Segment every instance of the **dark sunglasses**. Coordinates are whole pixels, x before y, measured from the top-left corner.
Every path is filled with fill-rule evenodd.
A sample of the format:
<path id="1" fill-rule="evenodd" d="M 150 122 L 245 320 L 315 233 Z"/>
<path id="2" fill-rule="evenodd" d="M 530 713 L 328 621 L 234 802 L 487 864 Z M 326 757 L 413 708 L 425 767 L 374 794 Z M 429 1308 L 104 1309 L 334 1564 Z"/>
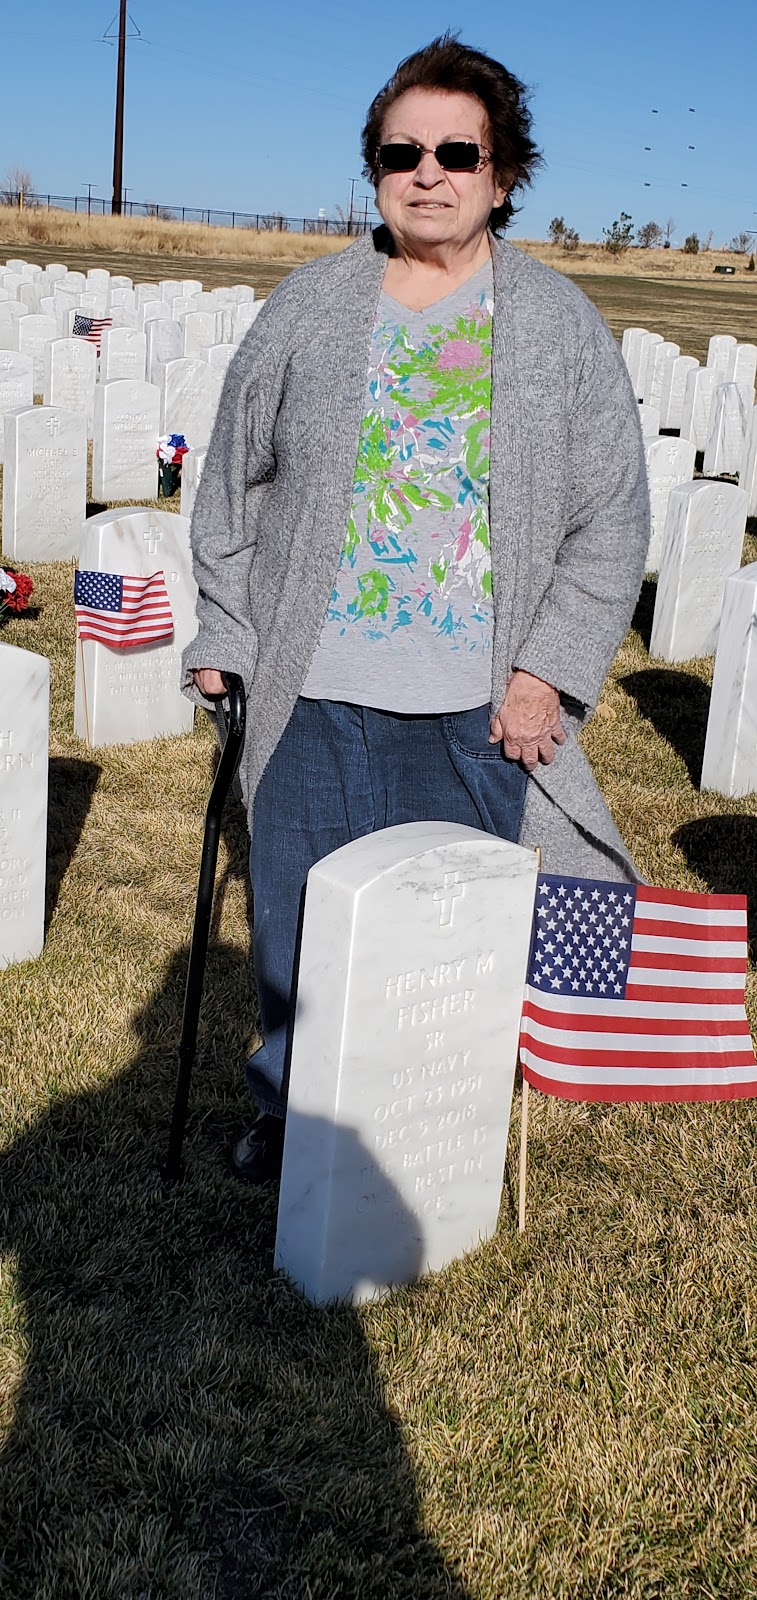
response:
<path id="1" fill-rule="evenodd" d="M 410 172 L 416 169 L 425 153 L 433 153 L 442 170 L 454 172 L 478 171 L 492 159 L 492 153 L 477 143 L 469 141 L 449 141 L 438 145 L 434 150 L 429 151 L 414 143 L 393 143 L 381 145 L 379 149 L 379 165 L 385 172 L 396 173 Z"/>

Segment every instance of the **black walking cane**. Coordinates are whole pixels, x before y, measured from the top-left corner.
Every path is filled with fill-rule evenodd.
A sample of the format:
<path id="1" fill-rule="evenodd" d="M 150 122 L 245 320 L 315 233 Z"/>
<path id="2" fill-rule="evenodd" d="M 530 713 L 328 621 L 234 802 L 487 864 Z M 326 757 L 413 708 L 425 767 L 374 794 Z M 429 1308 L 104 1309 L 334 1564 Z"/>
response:
<path id="1" fill-rule="evenodd" d="M 162 1177 L 166 1183 L 177 1183 L 183 1175 L 182 1153 L 205 970 L 221 824 L 225 803 L 240 762 L 245 737 L 246 705 L 244 686 L 241 678 L 230 673 L 222 675 L 227 686 L 229 709 L 226 736 L 207 807 L 194 921 L 186 983 L 181 1036 L 179 1046 L 179 1065 L 166 1160 L 162 1170 Z"/>

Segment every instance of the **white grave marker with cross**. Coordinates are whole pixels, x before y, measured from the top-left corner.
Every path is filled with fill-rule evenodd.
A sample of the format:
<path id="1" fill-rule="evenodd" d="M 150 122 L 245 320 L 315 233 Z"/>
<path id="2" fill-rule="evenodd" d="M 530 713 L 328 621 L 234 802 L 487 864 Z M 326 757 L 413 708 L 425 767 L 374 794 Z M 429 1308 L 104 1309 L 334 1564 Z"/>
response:
<path id="1" fill-rule="evenodd" d="M 114 743 L 127 743 L 192 731 L 194 708 L 179 690 L 182 651 L 197 630 L 195 607 L 197 591 L 192 572 L 188 522 L 176 514 L 142 508 L 107 511 L 88 519 L 81 534 L 79 569 L 145 577 L 163 570 L 174 623 L 173 638 L 134 648 L 116 649 L 92 640 L 84 640 L 77 649 L 75 705 L 75 732 L 93 748 Z"/>
<path id="2" fill-rule="evenodd" d="M 473 829 L 442 821 L 393 827 L 357 840 L 319 862 L 309 873 L 302 937 L 275 1259 L 317 1303 L 336 1297 L 355 1301 L 444 1265 L 493 1233 L 499 1209 L 537 874 L 537 854 Z"/>

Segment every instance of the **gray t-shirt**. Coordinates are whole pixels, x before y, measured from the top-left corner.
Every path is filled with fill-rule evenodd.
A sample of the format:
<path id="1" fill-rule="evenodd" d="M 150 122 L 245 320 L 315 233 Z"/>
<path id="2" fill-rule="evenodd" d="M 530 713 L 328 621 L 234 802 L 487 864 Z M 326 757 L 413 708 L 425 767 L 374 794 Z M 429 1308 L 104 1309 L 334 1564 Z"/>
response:
<path id="1" fill-rule="evenodd" d="M 305 697 L 338 700 L 402 713 L 427 714 L 469 709 L 490 699 L 493 607 L 489 523 L 489 474 L 493 277 L 490 261 L 463 285 L 421 312 L 412 312 L 382 292 L 372 335 L 366 398 L 347 533 L 326 618 L 302 693 Z"/>

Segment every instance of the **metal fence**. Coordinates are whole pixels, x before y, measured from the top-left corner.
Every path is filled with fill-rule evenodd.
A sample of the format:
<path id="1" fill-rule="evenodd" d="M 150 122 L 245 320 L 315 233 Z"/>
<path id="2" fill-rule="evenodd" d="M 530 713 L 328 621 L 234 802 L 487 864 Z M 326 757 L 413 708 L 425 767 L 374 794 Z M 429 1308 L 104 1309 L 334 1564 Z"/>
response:
<path id="1" fill-rule="evenodd" d="M 370 231 L 374 220 L 365 210 L 348 218 L 306 217 L 287 217 L 278 212 L 268 213 L 253 213 L 197 208 L 148 201 L 140 202 L 124 199 L 121 215 L 150 218 L 170 222 L 193 223 L 209 226 L 251 229 L 261 231 L 293 232 L 309 234 L 355 235 Z M 94 196 L 65 196 L 27 192 L 3 191 L 0 195 L 0 204 L 28 210 L 53 209 L 94 216 L 105 216 L 112 214 L 112 201 Z"/>

